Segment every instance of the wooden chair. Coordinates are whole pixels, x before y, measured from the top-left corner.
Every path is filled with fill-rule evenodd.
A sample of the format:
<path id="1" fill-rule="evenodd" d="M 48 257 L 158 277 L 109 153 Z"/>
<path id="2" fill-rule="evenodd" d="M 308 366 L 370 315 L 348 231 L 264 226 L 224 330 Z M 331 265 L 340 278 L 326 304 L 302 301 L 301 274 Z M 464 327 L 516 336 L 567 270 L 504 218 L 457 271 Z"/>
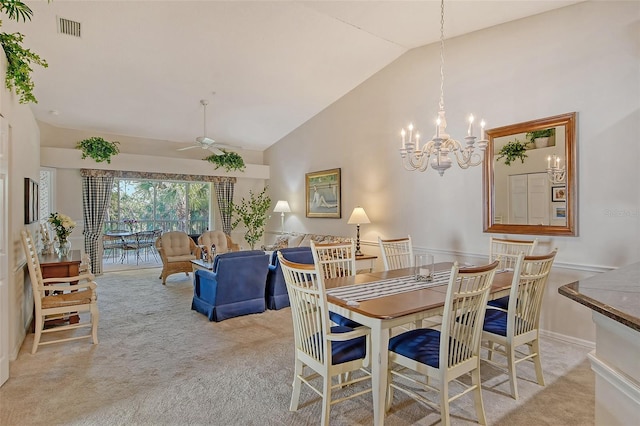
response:
<path id="1" fill-rule="evenodd" d="M 532 360 L 535 366 L 537 382 L 544 387 L 544 381 L 540 357 L 539 334 L 539 321 L 542 301 L 546 284 L 557 250 L 548 254 L 539 256 L 526 256 L 522 253 L 517 257 L 507 310 L 488 305 L 483 328 L 482 339 L 487 341 L 486 347 L 488 354 L 487 362 L 500 367 L 506 367 L 509 377 L 512 398 L 518 399 L 516 375 L 516 364 L 526 360 Z M 506 365 L 493 362 L 493 352 L 503 354 L 507 359 Z M 516 348 L 523 345 L 528 345 L 528 354 L 517 351 Z"/>
<path id="2" fill-rule="evenodd" d="M 414 266 L 415 259 L 413 253 L 412 241 L 410 236 L 405 238 L 393 239 L 382 239 L 378 236 L 378 241 L 385 270 L 389 270 L 405 268 Z"/>
<path id="3" fill-rule="evenodd" d="M 355 330 L 347 327 L 330 325 L 326 295 L 318 265 L 300 264 L 288 261 L 278 251 L 278 257 L 288 290 L 293 321 L 295 349 L 295 374 L 290 409 L 297 412 L 302 383 L 307 385 L 322 398 L 322 410 L 321 425 L 329 425 L 330 405 L 341 401 L 359 396 L 371 391 L 371 387 L 348 394 L 341 398 L 335 400 L 331 397 L 335 390 L 344 388 L 371 378 L 370 373 L 363 368 L 369 364 L 369 329 L 364 327 Z M 336 384 L 333 379 L 357 371 L 363 372 L 359 376 L 345 381 L 339 379 Z M 322 377 L 322 385 L 320 389 L 312 384 L 312 380 L 318 377 Z"/>
<path id="4" fill-rule="evenodd" d="M 499 260 L 500 264 L 498 269 L 507 270 L 514 270 L 519 253 L 524 253 L 525 256 L 532 255 L 537 245 L 538 240 L 513 240 L 490 237 L 490 248 L 489 261 Z M 506 310 L 509 302 L 509 295 L 505 297 L 490 301 L 487 303 L 491 306 L 498 307 Z"/>
<path id="5" fill-rule="evenodd" d="M 43 279 L 35 243 L 29 230 L 25 228 L 21 230 L 21 238 L 27 261 L 34 299 L 34 310 L 35 334 L 31 354 L 35 353 L 39 345 L 70 341 L 88 338 L 92 338 L 93 345 L 98 343 L 97 331 L 99 316 L 96 291 L 97 285 L 92 274 L 83 274 L 73 277 L 67 277 Z M 71 314 L 90 312 L 89 321 L 82 321 L 72 324 L 57 326 L 44 329 L 45 321 L 66 318 Z M 91 328 L 91 334 L 78 336 L 67 333 L 66 337 L 40 342 L 43 334 L 74 330 L 81 328 Z"/>
<path id="6" fill-rule="evenodd" d="M 480 424 L 486 424 L 481 392 L 480 371 L 480 340 L 487 301 L 494 275 L 499 263 L 495 261 L 488 265 L 460 270 L 456 261 L 452 268 L 445 301 L 441 330 L 426 328 L 420 328 L 408 331 L 391 338 L 389 344 L 389 359 L 387 405 L 389 410 L 393 397 L 393 389 L 397 389 L 425 404 L 440 410 L 442 423 L 446 425 L 450 425 L 449 410 L 450 402 L 467 393 L 473 391 L 477 416 Z M 466 388 L 460 393 L 449 397 L 449 382 L 454 380 Z M 419 393 L 429 390 L 439 392 L 440 404 L 435 404 Z M 404 374 L 404 369 L 409 369 L 427 377 L 426 381 L 419 380 L 413 375 Z M 457 380 L 457 378 L 471 372 L 471 385 L 467 385 Z M 410 388 L 392 380 L 395 376 L 414 384 Z M 432 386 L 430 379 L 436 379 L 437 387 Z"/>
<path id="7" fill-rule="evenodd" d="M 351 276 L 356 274 L 355 252 L 355 243 L 351 240 L 347 242 L 335 243 L 317 243 L 311 239 L 310 245 L 313 256 L 314 262 L 319 271 L 322 280 L 346 276 Z M 362 327 L 360 324 L 334 312 L 329 312 L 330 318 L 335 324 L 352 328 Z"/>
<path id="8" fill-rule="evenodd" d="M 198 237 L 198 244 L 205 253 L 209 262 L 213 261 L 214 254 L 211 249 L 213 245 L 215 248 L 215 254 L 222 254 L 231 251 L 228 247 L 227 242 L 228 236 L 224 232 L 219 230 L 213 231 L 207 231 L 202 234 Z"/>
<path id="9" fill-rule="evenodd" d="M 162 234 L 156 241 L 156 248 L 160 254 L 162 260 L 163 266 L 161 274 L 159 278 L 162 279 L 162 284 L 166 285 L 166 279 L 169 275 L 181 272 L 188 274 L 193 270 L 191 261 L 200 258 L 200 250 L 190 236 L 184 232 L 178 231 L 171 231 Z"/>

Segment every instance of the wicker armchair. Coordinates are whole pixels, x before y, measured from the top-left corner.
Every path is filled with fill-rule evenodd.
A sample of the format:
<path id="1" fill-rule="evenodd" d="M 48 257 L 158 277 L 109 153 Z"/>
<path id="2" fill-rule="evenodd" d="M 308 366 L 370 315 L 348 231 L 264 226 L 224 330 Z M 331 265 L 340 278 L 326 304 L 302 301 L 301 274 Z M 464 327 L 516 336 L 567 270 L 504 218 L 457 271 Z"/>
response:
<path id="1" fill-rule="evenodd" d="M 191 260 L 200 259 L 200 249 L 189 235 L 184 232 L 178 231 L 171 231 L 163 234 L 156 240 L 155 245 L 162 259 L 163 267 L 160 277 L 164 286 L 166 283 L 166 279 L 169 275 L 181 272 L 185 272 L 188 275 L 192 270 Z"/>

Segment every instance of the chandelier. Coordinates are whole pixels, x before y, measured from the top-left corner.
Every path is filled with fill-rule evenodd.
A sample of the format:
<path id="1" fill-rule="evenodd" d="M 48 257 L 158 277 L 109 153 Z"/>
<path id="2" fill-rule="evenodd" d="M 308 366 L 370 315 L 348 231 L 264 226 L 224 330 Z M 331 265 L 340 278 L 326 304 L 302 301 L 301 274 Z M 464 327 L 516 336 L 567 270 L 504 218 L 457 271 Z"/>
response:
<path id="1" fill-rule="evenodd" d="M 564 183 L 565 179 L 566 171 L 566 167 L 560 167 L 560 157 L 554 154 L 554 155 L 547 157 L 547 166 L 546 170 L 550 183 L 555 184 Z"/>
<path id="2" fill-rule="evenodd" d="M 434 137 L 429 141 L 420 146 L 420 136 L 418 132 L 414 132 L 413 124 L 408 125 L 408 133 L 405 129 L 401 129 L 401 146 L 399 150 L 404 168 L 409 171 L 418 170 L 422 172 L 426 171 L 430 164 L 433 169 L 437 170 L 440 176 L 452 165 L 451 152 L 462 170 L 482 163 L 482 155 L 476 152 L 476 136 L 474 136 L 474 115 L 469 115 L 469 124 L 464 146 L 459 141 L 452 139 L 446 131 L 447 125 L 445 115 L 443 90 L 444 86 L 444 0 L 441 0 L 440 43 L 440 96 L 438 117 L 436 121 L 436 129 Z M 480 124 L 481 130 L 477 147 L 482 153 L 486 149 L 488 142 L 485 138 L 484 128 L 486 123 L 482 120 Z"/>

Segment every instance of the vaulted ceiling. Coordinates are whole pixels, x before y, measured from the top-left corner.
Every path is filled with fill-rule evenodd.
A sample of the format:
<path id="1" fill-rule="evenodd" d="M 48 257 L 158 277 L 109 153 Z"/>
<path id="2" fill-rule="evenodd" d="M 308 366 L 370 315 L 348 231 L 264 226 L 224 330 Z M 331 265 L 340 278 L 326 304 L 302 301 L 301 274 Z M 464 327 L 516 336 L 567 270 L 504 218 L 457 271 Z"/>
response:
<path id="1" fill-rule="evenodd" d="M 440 1 L 54 1 L 26 1 L 34 13 L 32 21 L 17 23 L 3 16 L 1 31 L 25 33 L 25 45 L 48 61 L 49 68 L 34 67 L 35 94 L 39 103 L 30 105 L 37 119 L 54 126 L 185 143 L 185 148 L 204 132 L 202 99 L 207 99 L 207 136 L 222 142 L 262 151 L 299 126 L 410 49 L 440 40 Z M 469 1 L 448 0 L 445 4 L 445 37 L 449 38 L 572 4 L 579 1 L 529 1 L 525 0 Z M 80 22 L 80 37 L 59 33 L 58 18 Z"/>

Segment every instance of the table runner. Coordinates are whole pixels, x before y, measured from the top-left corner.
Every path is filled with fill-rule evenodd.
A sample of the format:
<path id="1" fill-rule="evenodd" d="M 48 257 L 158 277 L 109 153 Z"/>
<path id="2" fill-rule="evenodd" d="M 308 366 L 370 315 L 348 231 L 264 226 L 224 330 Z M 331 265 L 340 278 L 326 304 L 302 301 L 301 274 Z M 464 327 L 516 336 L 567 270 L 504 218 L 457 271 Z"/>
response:
<path id="1" fill-rule="evenodd" d="M 335 288 L 327 290 L 327 294 L 345 301 L 346 302 L 358 302 L 400 293 L 408 292 L 431 287 L 443 285 L 447 285 L 450 278 L 451 270 L 434 272 L 433 281 L 416 281 L 414 275 L 396 278 L 387 279 L 371 282 L 364 284 L 357 284 Z"/>

